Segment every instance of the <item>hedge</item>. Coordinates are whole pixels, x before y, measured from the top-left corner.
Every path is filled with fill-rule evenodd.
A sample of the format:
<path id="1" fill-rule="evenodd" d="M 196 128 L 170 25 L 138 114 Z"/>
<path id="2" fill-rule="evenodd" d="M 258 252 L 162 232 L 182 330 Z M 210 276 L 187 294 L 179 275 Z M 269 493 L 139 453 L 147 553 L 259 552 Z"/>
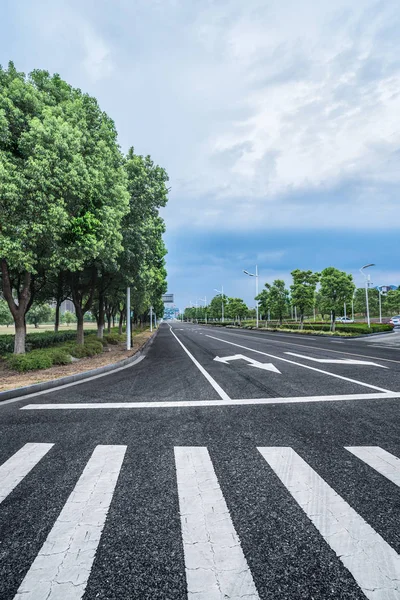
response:
<path id="1" fill-rule="evenodd" d="M 30 351 L 32 350 L 48 348 L 54 346 L 59 345 L 65 342 L 76 339 L 76 331 L 63 331 L 61 332 L 51 332 L 29 333 L 26 337 L 26 349 Z M 0 355 L 12 353 L 14 349 L 14 334 L 5 334 L 0 336 Z M 84 336 L 89 335 L 94 332 L 89 330 L 84 332 Z"/>

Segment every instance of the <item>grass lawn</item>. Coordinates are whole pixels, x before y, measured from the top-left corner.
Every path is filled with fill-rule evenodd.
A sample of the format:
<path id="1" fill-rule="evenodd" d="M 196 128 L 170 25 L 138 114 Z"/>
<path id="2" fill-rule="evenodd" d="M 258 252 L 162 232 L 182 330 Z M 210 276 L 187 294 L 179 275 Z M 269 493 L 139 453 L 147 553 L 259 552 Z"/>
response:
<path id="1" fill-rule="evenodd" d="M 34 325 L 27 325 L 27 333 L 41 332 L 48 331 L 54 331 L 54 323 L 50 323 L 48 324 L 42 324 L 37 328 L 34 327 Z M 10 325 L 9 327 L 5 326 L 0 326 L 0 335 L 8 334 L 13 335 L 15 334 L 14 327 Z M 60 324 L 59 329 L 61 331 L 76 331 L 76 322 L 68 326 L 65 324 Z M 84 322 L 84 329 L 97 329 L 97 326 L 95 322 Z"/>

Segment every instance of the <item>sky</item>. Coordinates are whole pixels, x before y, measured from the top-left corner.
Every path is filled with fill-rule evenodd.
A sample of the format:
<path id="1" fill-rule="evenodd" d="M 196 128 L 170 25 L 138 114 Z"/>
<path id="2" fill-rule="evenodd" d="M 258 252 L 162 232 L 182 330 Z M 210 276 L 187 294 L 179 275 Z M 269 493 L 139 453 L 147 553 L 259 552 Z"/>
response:
<path id="1" fill-rule="evenodd" d="M 1 0 L 0 64 L 4 66 L 12 59 L 21 72 L 39 68 L 58 73 L 68 82 L 97 98 L 101 107 L 115 120 L 123 152 L 133 145 L 137 153 L 148 154 L 169 172 L 171 190 L 168 205 L 162 212 L 166 225 L 168 288 L 180 308 L 211 298 L 223 286 L 225 294 L 241 298 L 254 307 L 255 281 L 243 274 L 243 268 L 253 272 L 258 264 L 260 286 L 281 277 L 289 286 L 294 268 L 320 270 L 330 265 L 351 272 L 358 287 L 364 282 L 359 267 L 372 262 L 371 279 L 375 285 L 400 284 L 399 236 L 400 214 L 400 35 L 400 10 L 397 0 L 193 0 Z"/>

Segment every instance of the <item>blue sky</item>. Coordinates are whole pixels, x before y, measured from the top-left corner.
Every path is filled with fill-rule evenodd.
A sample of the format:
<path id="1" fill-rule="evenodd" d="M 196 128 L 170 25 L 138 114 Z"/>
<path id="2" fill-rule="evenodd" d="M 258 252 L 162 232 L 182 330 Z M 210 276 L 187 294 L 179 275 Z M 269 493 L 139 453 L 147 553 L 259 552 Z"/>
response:
<path id="1" fill-rule="evenodd" d="M 253 302 L 254 281 L 240 273 L 259 264 L 261 283 L 280 277 L 290 283 L 290 271 L 297 267 L 319 270 L 330 265 L 352 272 L 358 285 L 363 281 L 357 269 L 369 261 L 377 264 L 371 277 L 376 284 L 400 284 L 399 236 L 400 144 L 400 12 L 397 0 L 301 0 L 92 0 L 3 0 L 0 63 L 4 65 L 11 59 L 26 73 L 36 67 L 56 72 L 73 85 L 97 97 L 102 108 L 115 120 L 123 150 L 133 145 L 138 153 L 149 154 L 170 173 L 171 197 L 166 211 L 169 287 L 180 307 L 212 294 L 222 284 L 226 293 Z"/>

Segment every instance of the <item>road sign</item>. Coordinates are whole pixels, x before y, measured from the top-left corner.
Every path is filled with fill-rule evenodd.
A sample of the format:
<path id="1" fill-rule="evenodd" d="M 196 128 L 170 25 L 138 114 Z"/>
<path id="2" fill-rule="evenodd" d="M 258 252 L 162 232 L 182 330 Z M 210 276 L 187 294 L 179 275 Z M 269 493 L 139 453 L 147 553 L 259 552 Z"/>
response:
<path id="1" fill-rule="evenodd" d="M 279 370 L 271 363 L 261 363 L 258 361 L 241 354 L 236 354 L 238 355 L 234 355 L 226 357 L 215 357 L 214 360 L 225 364 L 229 364 L 229 361 L 242 359 L 251 364 L 247 365 L 264 370 L 271 371 L 276 373 L 281 374 Z"/>

